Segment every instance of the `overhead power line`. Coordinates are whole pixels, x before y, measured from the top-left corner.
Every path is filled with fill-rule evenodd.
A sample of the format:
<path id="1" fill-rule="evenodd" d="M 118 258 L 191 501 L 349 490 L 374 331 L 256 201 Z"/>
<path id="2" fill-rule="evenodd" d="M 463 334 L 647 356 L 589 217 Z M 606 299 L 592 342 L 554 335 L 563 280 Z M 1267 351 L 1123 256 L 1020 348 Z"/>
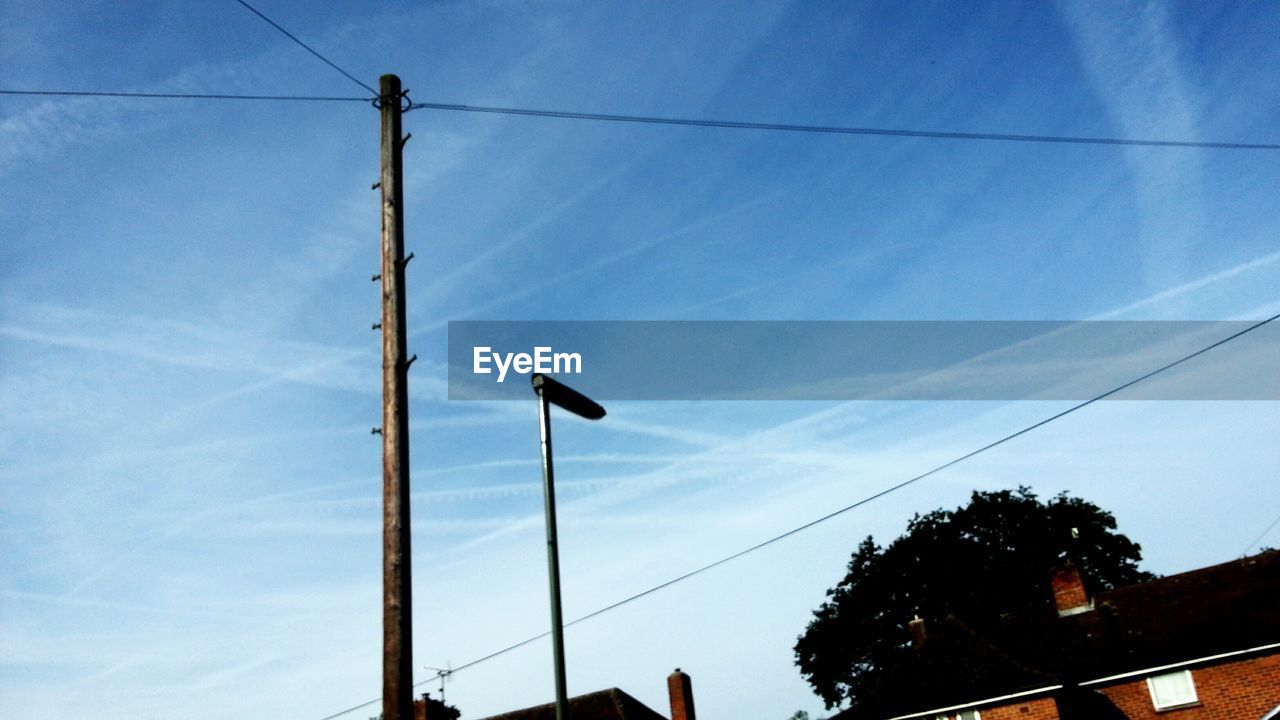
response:
<path id="1" fill-rule="evenodd" d="M 608 612 L 790 537 L 906 487 L 1042 427 L 1200 356 L 1279 319 L 1280 314 L 1276 314 L 1228 336 L 1082 402 L 935 467 L 836 510 L 744 549 L 699 567 L 693 570 L 565 623 L 566 628 Z M 513 651 L 550 635 L 549 631 L 528 638 L 451 669 L 451 675 Z M 331 720 L 380 701 L 379 697 L 327 716 L 320 720 Z M 433 678 L 415 684 L 416 687 L 432 682 Z"/>
<path id="2" fill-rule="evenodd" d="M 94 97 L 143 98 L 152 99 L 240 100 L 257 101 L 277 101 L 370 102 L 368 97 L 273 95 L 218 94 L 182 93 L 119 92 L 105 91 L 64 91 L 0 89 L 0 95 L 37 96 Z"/>
<path id="3" fill-rule="evenodd" d="M 1263 150 L 1280 150 L 1280 144 L 1208 142 L 1196 141 L 989 133 L 976 133 L 830 126 L 639 116 L 451 104 L 413 102 L 409 109 L 423 109 L 611 122 L 641 123 L 720 128 L 764 130 L 828 134 L 840 134 L 947 139 L 1073 144 Z"/>
<path id="4" fill-rule="evenodd" d="M 612 122 L 643 123 L 716 128 L 747 129 L 812 133 L 1012 142 L 1034 142 L 1043 143 L 1244 150 L 1280 150 L 1280 144 L 1260 143 L 1238 143 L 1166 140 L 960 132 L 826 126 L 690 119 L 585 113 L 562 111 L 415 102 L 408 109 L 421 109 Z M 0 90 L 0 95 L 114 97 L 126 98 L 232 100 L 365 102 L 376 99 L 368 97 L 221 94 L 30 90 Z"/>
<path id="5" fill-rule="evenodd" d="M 1278 515 L 1262 532 L 1249 543 L 1241 554 L 1242 557 L 1247 556 L 1249 552 L 1271 532 L 1280 522 L 1280 515 Z"/>
<path id="6" fill-rule="evenodd" d="M 375 99 L 379 95 L 378 91 L 355 77 L 298 38 L 244 0 L 235 0 L 240 4 L 307 51 L 353 82 L 370 92 Z"/>

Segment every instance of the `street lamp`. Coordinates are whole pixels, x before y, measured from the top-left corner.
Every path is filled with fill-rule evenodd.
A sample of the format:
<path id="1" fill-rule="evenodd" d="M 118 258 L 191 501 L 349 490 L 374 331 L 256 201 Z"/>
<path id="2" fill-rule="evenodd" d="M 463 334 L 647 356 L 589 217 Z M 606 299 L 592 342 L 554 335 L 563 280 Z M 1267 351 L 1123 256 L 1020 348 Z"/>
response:
<path id="1" fill-rule="evenodd" d="M 555 712 L 556 720 L 567 720 L 567 699 L 563 636 L 563 623 L 560 598 L 553 464 L 549 407 L 553 404 L 589 420 L 597 420 L 605 416 L 604 408 L 580 393 L 543 374 L 534 374 L 531 379 L 533 388 L 539 399 L 540 437 L 543 473 L 552 629 L 556 689 Z"/>

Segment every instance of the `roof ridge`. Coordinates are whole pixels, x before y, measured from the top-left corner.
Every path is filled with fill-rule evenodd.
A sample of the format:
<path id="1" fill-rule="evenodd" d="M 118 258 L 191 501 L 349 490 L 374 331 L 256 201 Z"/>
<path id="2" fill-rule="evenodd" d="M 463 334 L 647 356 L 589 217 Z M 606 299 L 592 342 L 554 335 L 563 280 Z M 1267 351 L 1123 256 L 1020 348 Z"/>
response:
<path id="1" fill-rule="evenodd" d="M 623 698 L 627 694 L 619 688 L 615 687 L 609 690 L 609 692 L 619 716 L 623 720 L 627 720 L 628 716 Z"/>
<path id="2" fill-rule="evenodd" d="M 1280 560 L 1280 549 L 1272 549 L 1260 552 L 1256 554 L 1233 559 L 1211 565 L 1194 568 L 1171 574 L 1160 576 L 1144 581 L 1109 589 L 1098 593 L 1100 595 L 1129 590 L 1133 588 L 1145 587 L 1166 582 L 1176 582 L 1189 576 L 1209 573 L 1231 567 L 1237 567 L 1246 568 L 1261 561 L 1267 561 Z"/>

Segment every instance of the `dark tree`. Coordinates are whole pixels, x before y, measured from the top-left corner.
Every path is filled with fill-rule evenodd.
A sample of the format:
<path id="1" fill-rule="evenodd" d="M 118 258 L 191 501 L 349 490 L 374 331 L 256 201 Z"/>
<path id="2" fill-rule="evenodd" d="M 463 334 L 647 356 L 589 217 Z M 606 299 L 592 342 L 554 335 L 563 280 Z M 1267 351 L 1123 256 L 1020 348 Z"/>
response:
<path id="1" fill-rule="evenodd" d="M 414 700 L 414 720 L 459 720 L 461 713 L 457 708 L 431 697 L 429 693 L 423 693 L 422 698 Z M 367 720 L 382 720 L 383 716 L 380 714 L 376 717 L 371 717 Z"/>
<path id="2" fill-rule="evenodd" d="M 415 702 L 415 716 L 417 716 L 418 705 L 422 707 L 424 720 L 459 720 L 461 713 L 456 707 L 446 704 L 442 701 L 431 697 L 429 693 L 423 693 L 421 700 Z"/>
<path id="3" fill-rule="evenodd" d="M 950 511 L 938 510 L 911 519 L 905 534 L 882 549 L 868 536 L 852 555 L 846 576 L 834 587 L 795 646 L 798 668 L 830 709 L 846 700 L 855 703 L 875 690 L 904 659 L 909 643 L 908 623 L 915 615 L 930 621 L 954 616 L 979 633 L 997 628 L 1005 619 L 1045 617 L 1055 614 L 1050 585 L 1051 570 L 1071 561 L 1079 568 L 1091 593 L 1152 578 L 1138 568 L 1141 547 L 1116 531 L 1114 516 L 1089 502 L 1063 494 L 1043 503 L 1026 487 L 1014 491 L 974 492 L 968 505 Z"/>

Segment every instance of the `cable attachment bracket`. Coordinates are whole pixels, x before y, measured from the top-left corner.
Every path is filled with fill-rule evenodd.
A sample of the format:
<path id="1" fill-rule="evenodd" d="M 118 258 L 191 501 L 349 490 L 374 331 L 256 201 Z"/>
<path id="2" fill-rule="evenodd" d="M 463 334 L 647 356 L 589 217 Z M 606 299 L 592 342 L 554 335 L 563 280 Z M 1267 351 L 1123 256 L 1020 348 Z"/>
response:
<path id="1" fill-rule="evenodd" d="M 409 89 L 402 89 L 398 96 L 394 96 L 394 100 L 400 104 L 402 114 L 408 112 L 413 109 L 413 102 L 408 98 Z M 393 96 L 378 96 L 371 99 L 371 102 L 374 108 L 381 110 L 385 103 L 393 99 Z"/>

